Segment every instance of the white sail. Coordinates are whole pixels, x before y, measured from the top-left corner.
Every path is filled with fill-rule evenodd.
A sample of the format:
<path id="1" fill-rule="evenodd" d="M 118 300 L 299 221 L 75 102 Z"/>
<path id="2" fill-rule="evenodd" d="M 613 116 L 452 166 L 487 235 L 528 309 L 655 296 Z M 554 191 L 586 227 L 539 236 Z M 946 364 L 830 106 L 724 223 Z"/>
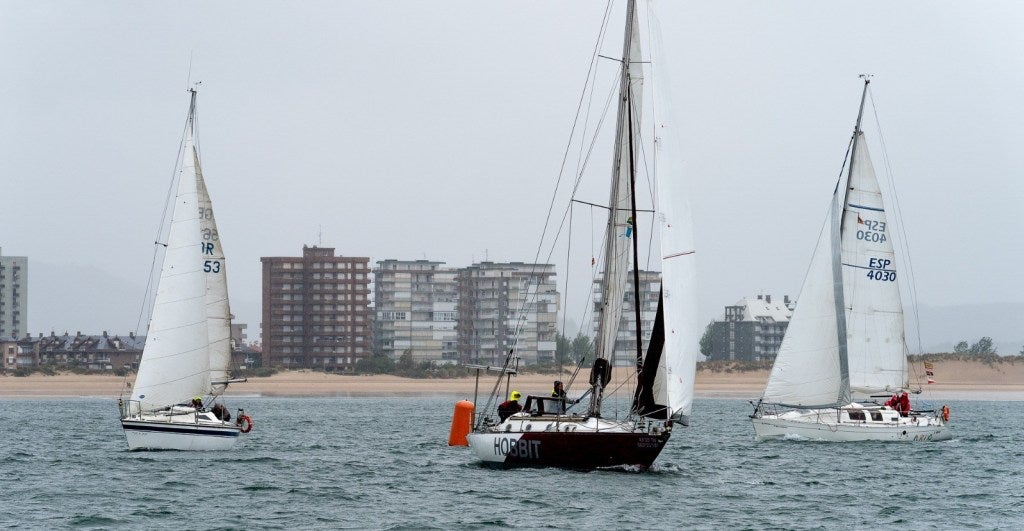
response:
<path id="1" fill-rule="evenodd" d="M 851 391 L 863 393 L 898 390 L 907 387 L 908 380 L 903 317 L 892 238 L 892 227 L 887 219 L 879 186 L 862 133 L 858 133 L 848 185 L 847 198 L 843 217 L 842 246 L 843 279 L 847 333 L 847 352 Z"/>
<path id="2" fill-rule="evenodd" d="M 669 407 L 669 416 L 688 417 L 691 413 L 696 365 L 699 353 L 700 328 L 697 313 L 695 246 L 688 190 L 682 164 L 682 150 L 676 121 L 671 104 L 671 83 L 666 69 L 657 69 L 666 55 L 656 14 L 651 9 L 652 43 L 651 62 L 655 69 L 653 75 L 655 109 L 655 164 L 658 202 L 657 209 L 660 226 L 663 308 L 665 332 L 665 342 L 653 390 L 655 402 Z"/>
<path id="3" fill-rule="evenodd" d="M 833 245 L 833 210 L 840 207 L 835 196 L 831 208 L 821 231 L 809 268 L 799 295 L 799 300 L 775 360 L 763 396 L 764 401 L 800 406 L 817 406 L 834 405 L 840 396 L 841 386 L 839 352 L 832 267 Z"/>
<path id="4" fill-rule="evenodd" d="M 191 155 L 194 159 L 199 205 L 203 265 L 206 281 L 206 309 L 209 345 L 209 378 L 213 395 L 218 395 L 222 393 L 230 376 L 231 356 L 230 331 L 231 326 L 226 274 L 226 261 L 218 231 L 211 201 L 203 177 L 197 153 L 193 150 Z"/>
<path id="5" fill-rule="evenodd" d="M 206 316 L 206 282 L 199 236 L 201 229 L 195 160 L 189 153 L 194 153 L 193 137 L 189 126 L 186 133 L 185 150 L 172 212 L 164 259 L 159 279 L 146 341 L 131 399 L 138 401 L 143 411 L 152 410 L 183 402 L 196 395 L 206 395 L 209 391 L 208 328 Z"/>
<path id="6" fill-rule="evenodd" d="M 596 355 L 601 358 L 610 358 L 614 350 L 624 303 L 624 295 L 627 284 L 632 254 L 632 239 L 635 235 L 635 225 L 631 215 L 632 201 L 630 190 L 631 163 L 630 158 L 630 145 L 633 128 L 639 128 L 643 78 L 638 32 L 637 18 L 630 3 L 628 16 L 632 18 L 631 29 L 627 34 L 625 45 L 629 59 L 623 67 L 628 70 L 620 90 L 629 91 L 630 97 L 626 97 L 625 92 L 620 96 L 612 181 L 609 205 L 609 219 L 606 231 L 601 313 L 596 345 Z M 630 112 L 629 105 L 631 101 L 634 112 Z M 627 122 L 632 115 L 632 126 Z"/>

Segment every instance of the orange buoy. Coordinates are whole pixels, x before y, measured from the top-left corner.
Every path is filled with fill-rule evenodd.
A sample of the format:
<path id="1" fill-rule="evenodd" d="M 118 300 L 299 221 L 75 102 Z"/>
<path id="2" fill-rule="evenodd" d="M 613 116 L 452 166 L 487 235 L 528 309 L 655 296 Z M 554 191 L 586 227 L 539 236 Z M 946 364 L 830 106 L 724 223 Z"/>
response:
<path id="1" fill-rule="evenodd" d="M 468 446 L 468 442 L 465 436 L 472 430 L 472 423 L 475 407 L 473 403 L 465 400 L 456 402 L 455 406 L 448 444 L 451 446 Z"/>

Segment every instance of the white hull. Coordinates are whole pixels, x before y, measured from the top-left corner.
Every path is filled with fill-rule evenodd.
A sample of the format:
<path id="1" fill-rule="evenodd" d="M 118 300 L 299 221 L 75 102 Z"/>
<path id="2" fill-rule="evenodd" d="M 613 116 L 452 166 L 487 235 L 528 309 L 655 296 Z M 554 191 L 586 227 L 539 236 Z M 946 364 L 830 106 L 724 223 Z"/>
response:
<path id="1" fill-rule="evenodd" d="M 788 411 L 780 414 L 761 414 L 752 419 L 756 436 L 761 439 L 795 437 L 816 440 L 845 442 L 860 441 L 930 441 L 945 440 L 951 437 L 943 421 L 939 417 L 928 415 L 911 415 L 904 418 L 890 408 L 853 408 Z M 864 420 L 850 419 L 850 410 L 864 412 Z"/>
<path id="2" fill-rule="evenodd" d="M 167 450 L 206 451 L 227 450 L 233 448 L 238 441 L 241 431 L 239 427 L 231 423 L 203 418 L 205 414 L 200 414 L 199 418 L 193 414 L 187 415 L 146 415 L 120 419 L 122 424 L 129 450 Z"/>

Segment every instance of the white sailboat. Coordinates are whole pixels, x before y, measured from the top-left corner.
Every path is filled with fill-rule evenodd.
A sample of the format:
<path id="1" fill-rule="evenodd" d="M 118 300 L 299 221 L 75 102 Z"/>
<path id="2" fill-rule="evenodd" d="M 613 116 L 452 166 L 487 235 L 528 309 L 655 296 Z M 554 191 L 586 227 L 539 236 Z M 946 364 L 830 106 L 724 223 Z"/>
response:
<path id="1" fill-rule="evenodd" d="M 234 382 L 230 376 L 231 355 L 230 336 L 231 317 L 227 291 L 226 262 L 210 199 L 202 173 L 195 138 L 196 90 L 192 88 L 183 152 L 179 167 L 164 255 L 145 345 L 130 399 L 120 401 L 122 427 L 130 450 L 221 450 L 230 448 L 253 427 L 252 419 L 239 410 L 234 423 L 226 408 L 218 399 L 229 383 Z"/>
<path id="2" fill-rule="evenodd" d="M 828 217 L 821 232 L 795 310 L 761 398 L 751 416 L 756 434 L 760 439 L 793 436 L 834 441 L 887 440 L 936 440 L 946 437 L 944 416 L 933 410 L 903 410 L 876 402 L 871 397 L 888 396 L 910 390 L 902 308 L 893 241 L 894 219 L 889 219 L 860 125 L 870 78 L 866 76 L 851 148 L 849 171 L 837 184 Z"/>
<path id="3" fill-rule="evenodd" d="M 680 157 L 674 124 L 655 115 L 655 146 L 657 199 L 650 231 L 660 230 L 661 295 L 647 351 L 642 353 L 643 333 L 639 304 L 634 304 L 633 321 L 637 347 L 636 360 L 637 376 L 628 413 L 618 418 L 602 409 L 614 364 L 612 360 L 623 314 L 625 290 L 634 290 L 633 301 L 639 301 L 638 240 L 650 237 L 637 214 L 636 178 L 641 138 L 641 110 L 644 81 L 643 64 L 660 64 L 660 57 L 642 59 L 636 1 L 628 1 L 623 51 L 619 73 L 619 98 L 607 223 L 605 234 L 599 327 L 589 381 L 589 408 L 579 414 L 565 411 L 570 404 L 561 396 L 528 396 L 523 410 L 505 418 L 492 416 L 498 384 L 482 414 L 475 417 L 465 441 L 484 464 L 504 466 L 548 466 L 583 469 L 606 467 L 650 468 L 677 425 L 688 425 L 692 402 L 699 333 L 696 315 L 695 258 L 688 198 L 681 182 Z M 653 92 L 659 109 L 668 109 L 667 92 L 657 82 L 667 79 L 657 75 Z M 510 365 L 515 353 L 511 350 L 501 371 L 503 376 L 515 372 Z"/>

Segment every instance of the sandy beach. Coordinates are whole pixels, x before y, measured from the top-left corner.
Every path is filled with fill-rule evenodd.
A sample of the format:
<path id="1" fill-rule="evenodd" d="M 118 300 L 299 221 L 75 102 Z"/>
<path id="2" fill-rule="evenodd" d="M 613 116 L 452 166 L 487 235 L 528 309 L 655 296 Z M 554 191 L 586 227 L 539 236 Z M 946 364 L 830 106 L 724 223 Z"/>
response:
<path id="1" fill-rule="evenodd" d="M 229 391 L 230 396 L 305 397 L 453 395 L 460 398 L 471 398 L 476 384 L 475 377 L 451 379 L 414 379 L 385 375 L 352 376 L 300 370 L 281 372 L 269 377 L 253 378 L 244 383 L 233 385 Z M 1024 364 L 988 364 L 977 362 L 943 361 L 935 363 L 935 384 L 922 386 L 934 397 L 948 399 L 1024 400 Z M 14 398 L 69 397 L 117 397 L 125 386 L 126 378 L 116 376 L 63 374 L 49 376 L 34 374 L 26 377 L 0 376 L 0 397 Z M 698 398 L 756 398 L 762 390 L 769 371 L 725 372 L 699 371 L 695 387 Z M 520 374 L 513 379 L 513 387 L 527 394 L 545 394 L 550 391 L 554 379 L 568 380 L 568 375 L 546 374 Z M 631 372 L 628 368 L 615 371 L 612 387 L 623 385 L 632 388 Z M 488 393 L 494 384 L 494 377 L 487 375 L 480 379 L 480 393 Z M 588 373 L 581 373 L 573 388 L 578 390 L 584 387 Z M 922 378 L 924 369 L 914 367 Z"/>

